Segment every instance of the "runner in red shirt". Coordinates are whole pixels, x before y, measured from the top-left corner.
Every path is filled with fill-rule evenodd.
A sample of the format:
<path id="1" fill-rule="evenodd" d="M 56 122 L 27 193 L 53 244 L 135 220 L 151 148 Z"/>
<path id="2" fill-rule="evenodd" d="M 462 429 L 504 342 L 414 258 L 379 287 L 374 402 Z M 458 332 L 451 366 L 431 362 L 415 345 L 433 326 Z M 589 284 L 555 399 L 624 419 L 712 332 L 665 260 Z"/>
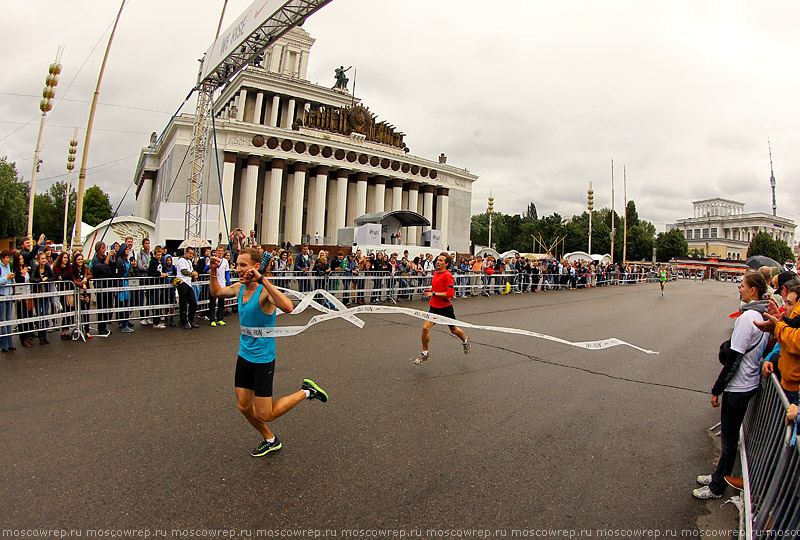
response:
<path id="1" fill-rule="evenodd" d="M 436 271 L 433 276 L 430 290 L 424 291 L 425 298 L 431 299 L 429 312 L 435 314 L 454 319 L 455 315 L 450 299 L 454 296 L 454 280 L 452 275 L 447 269 L 453 261 L 448 253 L 443 253 L 436 258 Z M 431 358 L 428 349 L 430 339 L 430 330 L 435 323 L 431 321 L 425 321 L 422 330 L 422 353 L 414 360 L 415 364 L 420 364 Z M 470 338 L 457 326 L 449 324 L 450 332 L 461 339 L 464 353 L 468 354 L 471 350 Z"/>

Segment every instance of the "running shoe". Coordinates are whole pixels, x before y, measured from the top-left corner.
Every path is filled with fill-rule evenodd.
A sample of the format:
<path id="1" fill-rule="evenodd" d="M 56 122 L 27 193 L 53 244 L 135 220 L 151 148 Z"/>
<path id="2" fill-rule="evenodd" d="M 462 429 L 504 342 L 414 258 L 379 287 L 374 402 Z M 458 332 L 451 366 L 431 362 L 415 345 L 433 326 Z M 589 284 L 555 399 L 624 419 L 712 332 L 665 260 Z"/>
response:
<path id="1" fill-rule="evenodd" d="M 158 329 L 165 329 L 166 327 L 167 326 L 163 323 L 158 323 L 153 326 L 153 328 Z"/>
<path id="2" fill-rule="evenodd" d="M 120 330 L 124 333 L 130 333 L 134 332 L 134 328 L 130 326 L 123 326 L 122 330 Z"/>
<path id="3" fill-rule="evenodd" d="M 192 327 L 190 328 L 199 328 L 199 325 L 193 322 L 189 322 L 191 323 L 187 323 Z M 206 318 L 205 320 L 207 320 Z"/>
<path id="4" fill-rule="evenodd" d="M 224 326 L 227 324 L 223 321 L 221 320 L 217 322 L 217 325 L 220 326 Z"/>
<path id="5" fill-rule="evenodd" d="M 301 386 L 301 390 L 307 390 L 311 393 L 307 399 L 311 400 L 317 399 L 323 402 L 328 402 L 328 394 L 313 381 L 305 378 Z"/>
<path id="6" fill-rule="evenodd" d="M 722 497 L 721 493 L 718 495 L 712 492 L 709 486 L 705 486 L 695 489 L 692 493 L 695 498 L 704 500 L 713 499 L 718 499 Z"/>
<path id="7" fill-rule="evenodd" d="M 211 327 L 215 327 L 216 329 L 217 325 L 216 321 L 212 321 L 210 324 Z"/>
<path id="8" fill-rule="evenodd" d="M 471 342 L 469 337 L 468 335 L 466 340 L 463 344 L 463 350 L 464 354 L 469 354 L 471 351 Z"/>
<path id="9" fill-rule="evenodd" d="M 279 450 L 282 448 L 282 444 L 276 436 L 272 443 L 271 443 L 264 440 L 256 447 L 249 453 L 253 457 L 260 457 L 265 455 L 270 452 Z"/>
<path id="10" fill-rule="evenodd" d="M 423 363 L 431 358 L 430 354 L 426 354 L 421 352 L 418 357 L 414 360 L 414 363 L 418 365 Z"/>

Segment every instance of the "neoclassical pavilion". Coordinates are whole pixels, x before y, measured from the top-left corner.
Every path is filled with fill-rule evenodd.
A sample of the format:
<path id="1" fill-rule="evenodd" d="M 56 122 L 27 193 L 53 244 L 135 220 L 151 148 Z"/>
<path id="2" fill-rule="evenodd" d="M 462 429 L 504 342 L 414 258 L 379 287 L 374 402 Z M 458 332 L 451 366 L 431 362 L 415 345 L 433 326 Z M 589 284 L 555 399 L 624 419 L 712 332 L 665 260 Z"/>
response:
<path id="1" fill-rule="evenodd" d="M 319 234 L 325 244 L 335 244 L 339 228 L 354 226 L 359 216 L 377 212 L 407 210 L 423 215 L 431 225 L 403 227 L 402 244 L 421 245 L 423 231 L 433 228 L 441 231 L 442 245 L 454 251 L 468 251 L 472 184 L 478 178 L 464 169 L 449 165 L 443 153 L 434 161 L 412 155 L 405 143 L 405 133 L 380 118 L 345 90 L 313 84 L 306 77 L 309 53 L 314 41 L 302 28 L 295 28 L 268 50 L 262 63 L 242 70 L 215 100 L 215 119 L 218 154 L 207 160 L 204 184 L 203 235 L 214 243 L 233 227 L 256 231 L 260 242 L 267 244 L 291 243 L 297 245 Z M 190 158 L 187 154 L 192 134 L 193 115 L 177 116 L 157 146 L 143 148 L 137 170 L 144 170 L 137 181 L 137 215 L 155 222 L 158 243 L 182 239 Z M 217 174 L 216 159 L 219 163 L 221 181 Z"/>

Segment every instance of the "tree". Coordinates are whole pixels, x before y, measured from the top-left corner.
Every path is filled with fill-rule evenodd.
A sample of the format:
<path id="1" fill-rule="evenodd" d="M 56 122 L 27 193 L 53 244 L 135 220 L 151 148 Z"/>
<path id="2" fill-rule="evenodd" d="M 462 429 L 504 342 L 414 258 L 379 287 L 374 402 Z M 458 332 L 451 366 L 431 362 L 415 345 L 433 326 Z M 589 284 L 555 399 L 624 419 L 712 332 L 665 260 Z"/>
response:
<path id="1" fill-rule="evenodd" d="M 29 185 L 20 180 L 15 163 L 8 163 L 7 157 L 0 157 L 0 237 L 9 237 L 25 235 L 27 225 L 27 213 L 29 193 Z"/>
<path id="2" fill-rule="evenodd" d="M 44 193 L 35 195 L 35 207 L 33 229 L 36 234 L 43 233 L 48 238 L 57 242 L 63 239 L 64 215 L 64 210 L 67 188 L 66 182 L 57 181 Z M 68 215 L 67 231 L 71 231 L 74 220 L 74 209 L 76 198 L 76 190 L 70 189 L 70 209 Z"/>
<path id="3" fill-rule="evenodd" d="M 769 257 L 780 263 L 790 260 L 794 261 L 794 257 L 791 249 L 786 242 L 780 239 L 776 240 L 769 233 L 761 231 L 752 237 L 747 253 L 747 258 L 759 255 Z"/>
<path id="4" fill-rule="evenodd" d="M 522 216 L 523 223 L 533 222 L 538 220 L 538 216 L 537 211 L 535 204 L 531 201 Z"/>
<path id="5" fill-rule="evenodd" d="M 83 205 L 83 214 L 82 219 L 87 225 L 95 226 L 111 217 L 111 206 L 108 195 L 96 186 L 92 186 L 85 191 Z"/>
<path id="6" fill-rule="evenodd" d="M 627 204 L 627 226 L 629 230 L 633 227 L 640 224 L 639 218 L 635 203 L 632 199 Z"/>
<path id="7" fill-rule="evenodd" d="M 627 260 L 640 261 L 651 260 L 653 255 L 654 239 L 653 235 L 649 234 L 645 227 L 638 224 L 632 227 L 629 227 L 627 239 Z"/>
<path id="8" fill-rule="evenodd" d="M 791 261 L 794 262 L 795 260 L 794 254 L 791 248 L 785 240 L 779 239 L 775 241 L 776 245 L 776 250 L 779 256 L 776 261 L 783 263 L 787 261 Z"/>
<path id="9" fill-rule="evenodd" d="M 657 260 L 660 262 L 666 262 L 673 258 L 680 257 L 686 257 L 688 253 L 688 243 L 680 230 L 673 229 L 666 233 L 659 233 L 655 242 L 657 253 Z"/>
<path id="10" fill-rule="evenodd" d="M 748 248 L 747 257 L 757 256 L 760 255 L 775 259 L 776 250 L 773 238 L 766 232 L 762 231 L 753 236 L 753 237 Z"/>

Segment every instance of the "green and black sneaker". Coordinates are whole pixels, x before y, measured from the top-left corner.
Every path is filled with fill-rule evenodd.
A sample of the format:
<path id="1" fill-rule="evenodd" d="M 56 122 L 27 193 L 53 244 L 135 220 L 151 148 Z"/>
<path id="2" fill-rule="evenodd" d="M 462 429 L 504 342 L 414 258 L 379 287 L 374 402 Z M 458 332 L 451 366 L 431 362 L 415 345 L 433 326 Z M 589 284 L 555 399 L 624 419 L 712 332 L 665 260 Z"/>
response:
<path id="1" fill-rule="evenodd" d="M 303 383 L 301 387 L 302 390 L 307 390 L 311 393 L 307 399 L 311 400 L 317 399 L 323 402 L 328 402 L 328 396 L 326 392 L 321 388 L 313 381 L 309 379 L 304 379 Z"/>
<path id="2" fill-rule="evenodd" d="M 267 453 L 279 450 L 282 448 L 282 444 L 276 436 L 272 444 L 266 440 L 264 440 L 255 448 L 249 454 L 254 457 L 260 457 L 266 455 Z"/>

